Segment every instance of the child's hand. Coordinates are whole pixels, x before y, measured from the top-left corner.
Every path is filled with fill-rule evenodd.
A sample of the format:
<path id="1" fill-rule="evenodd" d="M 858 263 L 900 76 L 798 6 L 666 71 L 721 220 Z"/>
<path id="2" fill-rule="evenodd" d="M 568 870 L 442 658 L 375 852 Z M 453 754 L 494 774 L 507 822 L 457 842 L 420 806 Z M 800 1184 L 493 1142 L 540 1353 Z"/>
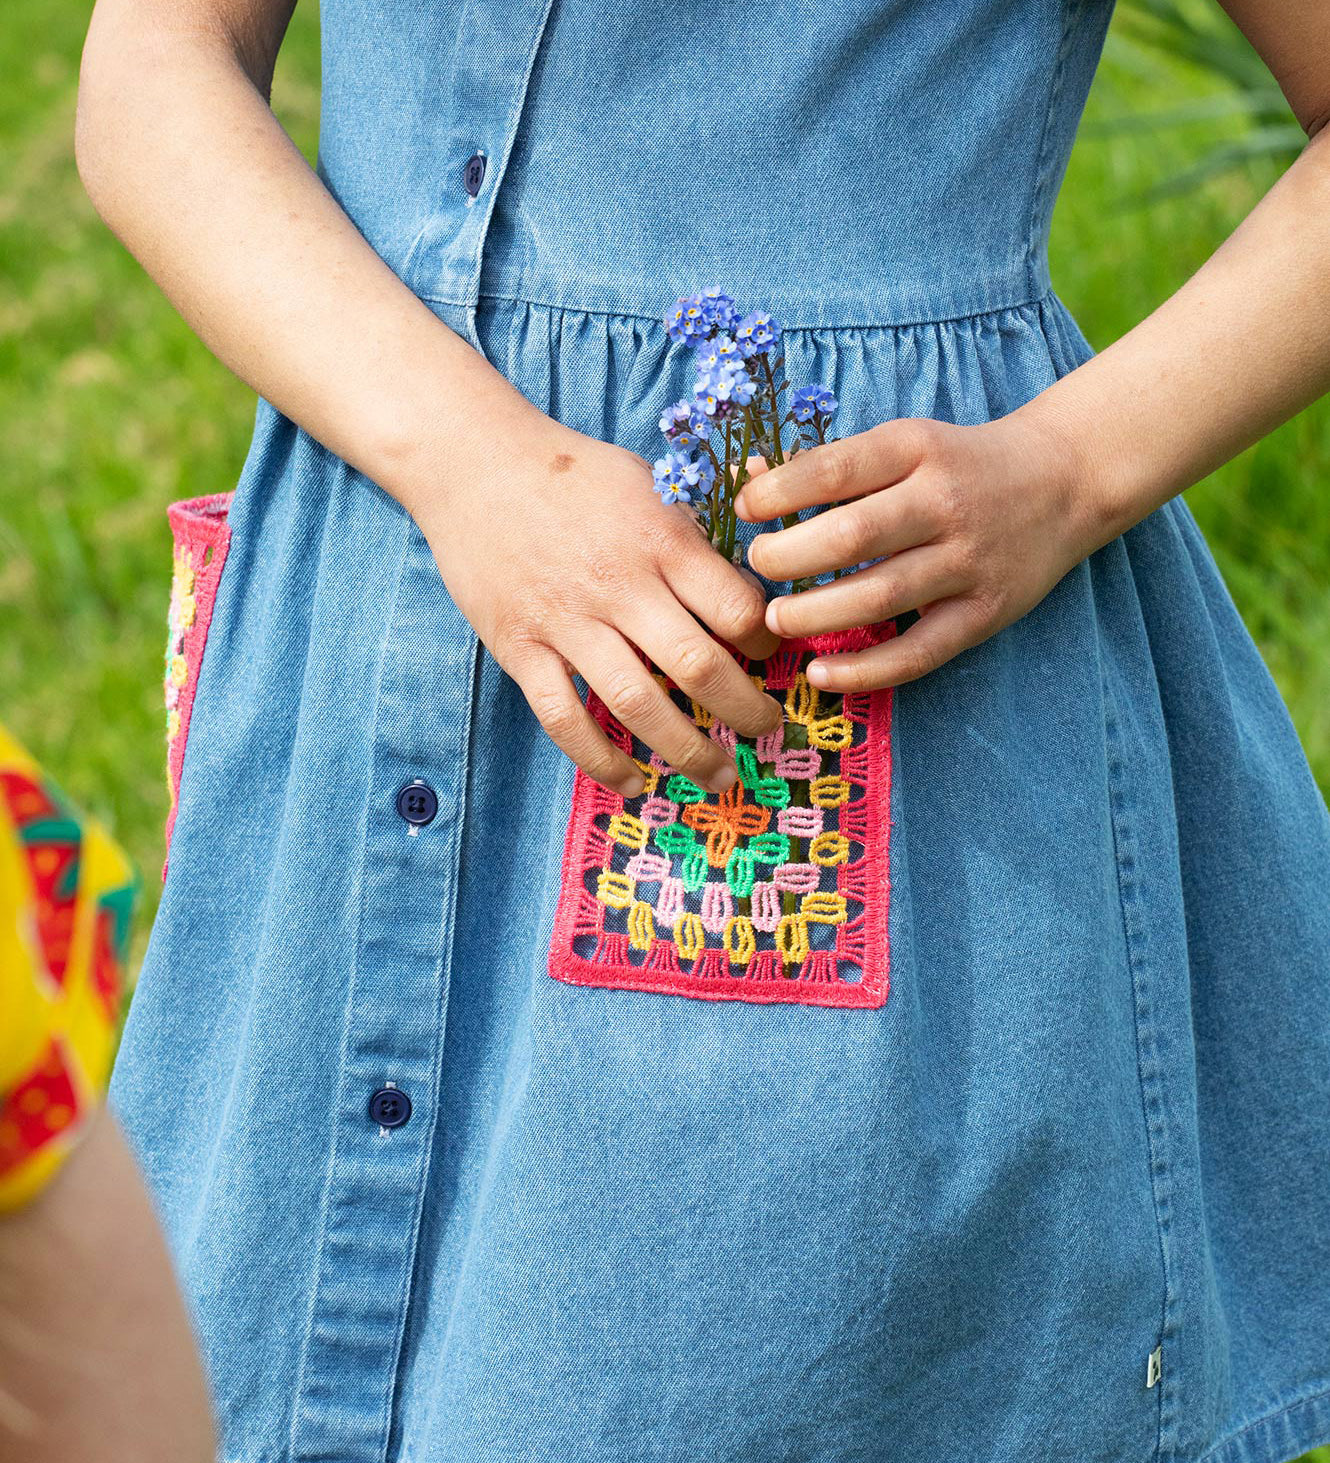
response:
<path id="1" fill-rule="evenodd" d="M 758 458 L 736 504 L 739 517 L 765 522 L 820 503 L 842 504 L 788 528 L 763 534 L 749 547 L 749 564 L 772 580 L 794 580 L 891 556 L 832 583 L 775 599 L 767 607 L 767 625 L 781 636 L 810 635 L 880 622 L 913 609 L 922 617 L 904 633 L 862 652 L 821 657 L 809 664 L 809 681 L 836 692 L 872 689 L 918 678 L 1021 617 L 1099 543 L 1082 501 L 1080 472 L 1054 434 L 1015 415 L 986 425 L 959 427 L 928 419 L 901 419 L 802 451 L 794 459 L 767 472 Z"/>
<path id="2" fill-rule="evenodd" d="M 453 598 L 500 665 L 516 680 L 545 730 L 560 748 L 598 782 L 633 796 L 645 783 L 632 759 L 606 738 L 575 692 L 568 670 L 578 670 L 622 724 L 688 778 L 713 791 L 723 791 L 738 775 L 733 759 L 672 702 L 634 652 L 637 645 L 689 695 L 745 736 L 756 737 L 780 725 L 784 708 L 760 689 L 694 616 L 753 658 L 764 658 L 778 642 L 764 624 L 765 596 L 756 581 L 717 554 L 685 507 L 665 507 L 653 489 L 651 466 L 639 456 L 542 418 L 506 437 L 508 450 L 491 443 L 485 463 L 448 466 L 436 491 L 422 495 L 413 510 Z"/>

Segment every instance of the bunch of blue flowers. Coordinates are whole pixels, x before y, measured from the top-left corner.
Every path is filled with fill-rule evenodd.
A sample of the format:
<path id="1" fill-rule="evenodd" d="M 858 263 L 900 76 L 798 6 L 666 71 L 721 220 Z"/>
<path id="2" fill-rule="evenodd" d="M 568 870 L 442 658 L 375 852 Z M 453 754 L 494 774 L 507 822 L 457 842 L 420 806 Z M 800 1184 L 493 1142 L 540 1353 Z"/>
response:
<path id="1" fill-rule="evenodd" d="M 692 395 L 669 406 L 659 421 L 669 449 L 654 465 L 654 484 L 664 503 L 685 503 L 706 527 L 712 544 L 729 559 L 736 560 L 736 519 L 732 504 L 746 478 L 749 455 L 760 455 L 770 467 L 785 462 L 802 448 L 827 441 L 826 429 L 839 403 L 829 389 L 820 383 L 793 391 L 790 408 L 783 413 L 779 401 L 789 382 L 779 378 L 784 362 L 781 324 L 763 310 L 741 314 L 733 299 L 715 286 L 680 299 L 664 321 L 670 339 L 694 349 L 696 377 Z M 787 442 L 784 428 L 794 427 Z"/>

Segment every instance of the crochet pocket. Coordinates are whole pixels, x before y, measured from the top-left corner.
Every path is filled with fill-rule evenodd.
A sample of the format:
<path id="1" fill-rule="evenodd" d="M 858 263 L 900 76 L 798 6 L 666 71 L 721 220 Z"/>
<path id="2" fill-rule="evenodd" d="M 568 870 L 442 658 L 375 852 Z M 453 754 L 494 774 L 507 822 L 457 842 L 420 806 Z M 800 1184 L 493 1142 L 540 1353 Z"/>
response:
<path id="1" fill-rule="evenodd" d="M 887 998 L 892 697 L 889 689 L 838 696 L 811 687 L 804 670 L 815 654 L 866 647 L 895 632 L 889 623 L 843 634 L 787 640 L 763 663 L 735 656 L 763 688 L 785 702 L 785 720 L 772 734 L 750 741 L 716 719 L 656 670 L 655 678 L 696 724 L 734 753 L 741 778 L 722 795 L 707 792 L 670 767 L 626 730 L 592 691 L 587 706 L 612 741 L 630 753 L 646 775 L 646 787 L 632 799 L 606 789 L 577 768 L 549 961 L 550 975 L 569 983 L 721 999 L 880 1008 Z"/>
<path id="2" fill-rule="evenodd" d="M 234 493 L 226 492 L 175 502 L 167 508 L 173 540 L 173 566 L 165 672 L 167 771 L 169 806 L 165 828 L 166 858 L 161 877 L 166 880 L 171 835 L 176 815 L 191 713 L 210 622 L 230 540 L 228 514 Z"/>

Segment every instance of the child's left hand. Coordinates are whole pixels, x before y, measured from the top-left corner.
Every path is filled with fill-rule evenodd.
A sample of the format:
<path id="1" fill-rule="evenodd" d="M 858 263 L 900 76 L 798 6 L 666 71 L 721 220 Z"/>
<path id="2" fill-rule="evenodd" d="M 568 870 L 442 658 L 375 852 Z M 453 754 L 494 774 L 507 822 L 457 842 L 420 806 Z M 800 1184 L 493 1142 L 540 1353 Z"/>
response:
<path id="1" fill-rule="evenodd" d="M 1091 484 L 1061 438 L 1043 425 L 1015 414 L 988 424 L 960 427 L 929 419 L 899 419 L 806 450 L 771 471 L 757 458 L 735 504 L 739 518 L 765 522 L 817 504 L 841 504 L 784 530 L 762 534 L 750 547 L 748 561 L 755 570 L 773 580 L 793 580 L 890 556 L 835 582 L 777 598 L 767 606 L 767 626 L 781 636 L 805 636 L 875 623 L 917 609 L 921 618 L 902 634 L 861 652 L 818 657 L 807 668 L 812 684 L 833 691 L 857 691 L 892 685 L 920 677 L 1024 615 L 1079 561 L 1114 535 L 1107 514 L 1093 512 Z"/>

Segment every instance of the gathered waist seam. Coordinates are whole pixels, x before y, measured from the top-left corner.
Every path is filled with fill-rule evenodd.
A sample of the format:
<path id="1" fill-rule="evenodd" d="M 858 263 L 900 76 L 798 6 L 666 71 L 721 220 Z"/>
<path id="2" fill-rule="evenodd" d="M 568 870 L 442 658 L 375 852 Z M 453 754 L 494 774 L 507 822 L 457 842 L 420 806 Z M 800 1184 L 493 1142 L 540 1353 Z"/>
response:
<path id="1" fill-rule="evenodd" d="M 782 322 L 784 332 L 865 331 L 897 331 L 915 328 L 980 321 L 1016 311 L 1045 307 L 1056 302 L 1056 296 L 1050 284 L 1038 293 L 980 310 L 960 310 L 908 319 L 812 323 Z M 552 312 L 590 315 L 663 324 L 659 317 L 642 312 L 622 310 L 576 303 L 559 303 L 513 292 L 480 290 L 477 302 L 492 301 L 524 305 Z M 462 310 L 474 308 L 467 302 L 450 298 L 440 293 L 421 293 L 420 298 L 425 302 Z"/>

